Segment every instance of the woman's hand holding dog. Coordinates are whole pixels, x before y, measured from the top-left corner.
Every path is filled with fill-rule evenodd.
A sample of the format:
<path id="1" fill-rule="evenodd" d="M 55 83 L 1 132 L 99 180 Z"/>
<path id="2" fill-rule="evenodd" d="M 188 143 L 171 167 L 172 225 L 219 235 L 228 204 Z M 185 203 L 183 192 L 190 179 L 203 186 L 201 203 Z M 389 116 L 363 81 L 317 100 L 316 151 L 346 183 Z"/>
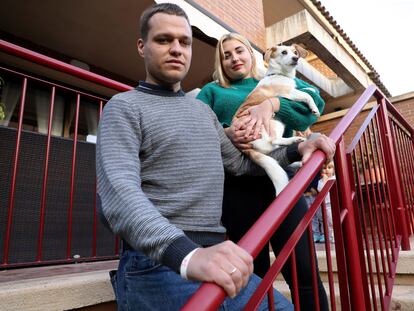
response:
<path id="1" fill-rule="evenodd" d="M 261 104 L 253 106 L 245 110 L 241 115 L 244 118 L 239 118 L 235 125 L 236 130 L 245 128 L 245 139 L 252 135 L 254 139 L 260 138 L 260 132 L 263 126 L 267 133 L 270 133 L 270 121 L 273 117 L 274 113 L 279 111 L 280 103 L 278 98 L 266 98 Z"/>

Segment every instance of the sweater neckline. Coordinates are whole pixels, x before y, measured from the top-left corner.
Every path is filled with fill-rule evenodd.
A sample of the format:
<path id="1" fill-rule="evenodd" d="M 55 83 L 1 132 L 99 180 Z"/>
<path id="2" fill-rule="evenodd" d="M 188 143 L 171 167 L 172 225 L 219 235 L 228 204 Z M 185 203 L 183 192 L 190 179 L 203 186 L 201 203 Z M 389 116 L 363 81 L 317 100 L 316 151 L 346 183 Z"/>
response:
<path id="1" fill-rule="evenodd" d="M 249 85 L 258 81 L 255 78 L 251 77 L 249 78 L 247 78 L 234 81 L 231 84 L 232 86 Z"/>
<path id="2" fill-rule="evenodd" d="M 139 81 L 139 84 L 136 88 L 136 90 L 151 94 L 162 96 L 175 97 L 180 97 L 185 96 L 185 92 L 180 89 L 179 91 L 175 92 L 172 90 L 164 86 L 148 83 L 144 81 Z"/>

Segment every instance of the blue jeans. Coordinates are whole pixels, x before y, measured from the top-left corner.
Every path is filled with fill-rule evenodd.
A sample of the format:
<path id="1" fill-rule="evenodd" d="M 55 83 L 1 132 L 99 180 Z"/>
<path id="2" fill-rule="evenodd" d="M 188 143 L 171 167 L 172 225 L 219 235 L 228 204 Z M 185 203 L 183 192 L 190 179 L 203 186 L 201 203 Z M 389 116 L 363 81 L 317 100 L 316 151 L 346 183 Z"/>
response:
<path id="1" fill-rule="evenodd" d="M 152 260 L 140 252 L 127 250 L 121 256 L 117 273 L 111 275 L 111 280 L 115 293 L 118 306 L 118 310 L 179 310 L 194 293 L 199 287 L 201 283 L 185 280 L 181 276 L 171 269 Z M 255 275 L 252 275 L 247 286 L 233 299 L 227 297 L 221 306 L 219 310 L 242 310 L 254 291 L 260 283 L 261 279 Z M 275 304 L 276 311 L 282 311 L 293 310 L 293 305 L 282 295 L 278 291 L 274 290 Z M 267 299 L 264 299 L 258 310 L 268 310 L 267 303 Z"/>
<path id="2" fill-rule="evenodd" d="M 323 234 L 322 212 L 321 208 L 318 208 L 313 218 L 312 219 L 312 229 L 314 237 L 314 238 L 318 238 L 322 236 Z M 308 206 L 308 208 L 312 205 L 314 201 L 316 196 L 304 196 L 306 202 Z"/>

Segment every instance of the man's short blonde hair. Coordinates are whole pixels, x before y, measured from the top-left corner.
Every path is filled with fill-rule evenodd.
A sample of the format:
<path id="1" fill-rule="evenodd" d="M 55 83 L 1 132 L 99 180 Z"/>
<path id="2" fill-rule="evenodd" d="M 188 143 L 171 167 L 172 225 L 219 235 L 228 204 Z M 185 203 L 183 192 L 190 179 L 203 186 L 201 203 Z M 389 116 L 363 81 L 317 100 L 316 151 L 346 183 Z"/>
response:
<path id="1" fill-rule="evenodd" d="M 251 55 L 252 59 L 252 64 L 251 73 L 252 77 L 258 79 L 258 75 L 256 59 L 254 55 L 253 49 L 250 43 L 246 38 L 239 34 L 235 33 L 229 33 L 222 36 L 219 40 L 216 47 L 215 57 L 215 61 L 213 77 L 222 86 L 228 88 L 232 82 L 229 78 L 225 73 L 222 64 L 222 60 L 224 59 L 224 55 L 223 44 L 225 41 L 234 39 L 242 43 L 247 48 Z"/>

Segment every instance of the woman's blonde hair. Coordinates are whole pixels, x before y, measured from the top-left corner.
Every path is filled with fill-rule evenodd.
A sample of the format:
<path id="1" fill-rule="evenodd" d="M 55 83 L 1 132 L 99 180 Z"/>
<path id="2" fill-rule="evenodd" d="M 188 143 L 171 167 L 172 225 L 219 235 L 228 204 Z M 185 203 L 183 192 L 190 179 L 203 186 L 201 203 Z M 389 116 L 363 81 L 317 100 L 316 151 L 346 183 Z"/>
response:
<path id="1" fill-rule="evenodd" d="M 227 88 L 231 86 L 231 81 L 225 73 L 223 69 L 222 62 L 224 55 L 223 43 L 228 40 L 232 40 L 233 39 L 238 41 L 242 43 L 247 48 L 251 55 L 252 59 L 252 64 L 251 73 L 252 77 L 258 79 L 258 75 L 257 68 L 256 59 L 254 55 L 253 49 L 250 43 L 246 38 L 239 34 L 235 33 L 229 33 L 222 36 L 219 40 L 216 47 L 215 57 L 215 61 L 213 77 L 214 80 L 218 80 L 218 83 L 222 86 Z"/>

